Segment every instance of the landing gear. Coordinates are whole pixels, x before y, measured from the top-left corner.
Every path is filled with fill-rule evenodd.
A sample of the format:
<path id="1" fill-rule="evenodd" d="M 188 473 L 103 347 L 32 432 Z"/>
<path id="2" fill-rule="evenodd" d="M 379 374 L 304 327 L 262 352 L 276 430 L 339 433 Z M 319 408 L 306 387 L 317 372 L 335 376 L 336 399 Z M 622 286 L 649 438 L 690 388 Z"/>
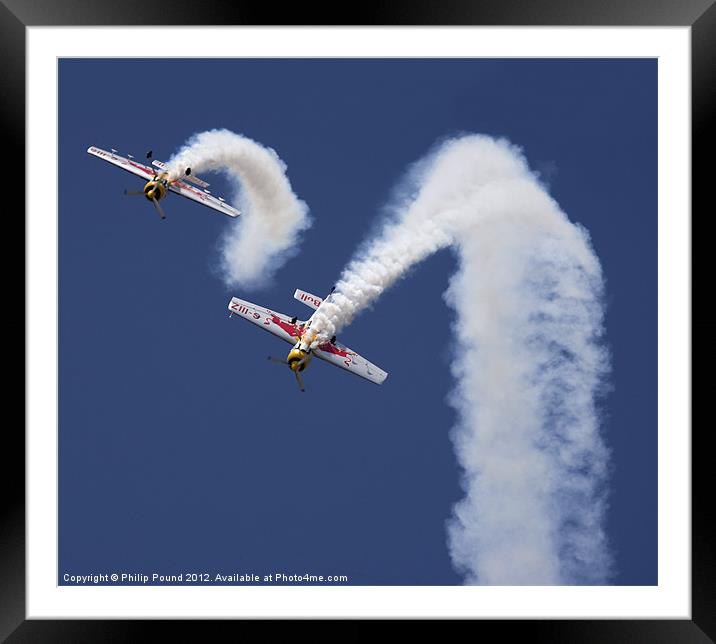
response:
<path id="1" fill-rule="evenodd" d="M 330 344 L 335 344 L 336 338 L 335 334 L 330 340 Z"/>
<path id="2" fill-rule="evenodd" d="M 292 323 L 290 324 L 295 324 L 297 321 L 297 317 L 292 317 L 290 321 Z"/>

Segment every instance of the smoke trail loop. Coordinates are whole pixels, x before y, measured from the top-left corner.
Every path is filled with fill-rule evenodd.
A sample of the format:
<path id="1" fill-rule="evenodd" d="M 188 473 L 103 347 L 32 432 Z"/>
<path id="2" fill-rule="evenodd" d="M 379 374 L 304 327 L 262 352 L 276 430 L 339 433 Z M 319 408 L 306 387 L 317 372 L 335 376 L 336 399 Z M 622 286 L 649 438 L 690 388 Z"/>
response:
<path id="1" fill-rule="evenodd" d="M 254 288 L 262 285 L 295 253 L 301 233 L 311 225 L 307 205 L 295 195 L 286 174 L 286 166 L 273 149 L 267 148 L 248 138 L 229 131 L 217 129 L 196 134 L 167 162 L 170 179 L 179 178 L 188 166 L 196 174 L 208 171 L 224 172 L 234 184 L 236 202 L 243 214 L 228 227 L 221 240 L 221 274 L 227 286 L 240 285 L 245 288 Z"/>

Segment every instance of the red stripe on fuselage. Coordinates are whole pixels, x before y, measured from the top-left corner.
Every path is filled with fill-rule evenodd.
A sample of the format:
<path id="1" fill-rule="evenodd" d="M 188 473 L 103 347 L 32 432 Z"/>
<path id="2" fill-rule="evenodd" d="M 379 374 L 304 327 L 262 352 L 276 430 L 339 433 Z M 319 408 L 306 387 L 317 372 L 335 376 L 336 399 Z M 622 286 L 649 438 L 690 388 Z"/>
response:
<path id="1" fill-rule="evenodd" d="M 307 330 L 306 328 L 298 325 L 283 321 L 279 317 L 272 313 L 271 314 L 271 321 L 282 329 L 292 337 L 301 338 Z M 356 354 L 340 348 L 329 342 L 325 342 L 318 346 L 319 350 L 339 356 L 344 358 Z"/>

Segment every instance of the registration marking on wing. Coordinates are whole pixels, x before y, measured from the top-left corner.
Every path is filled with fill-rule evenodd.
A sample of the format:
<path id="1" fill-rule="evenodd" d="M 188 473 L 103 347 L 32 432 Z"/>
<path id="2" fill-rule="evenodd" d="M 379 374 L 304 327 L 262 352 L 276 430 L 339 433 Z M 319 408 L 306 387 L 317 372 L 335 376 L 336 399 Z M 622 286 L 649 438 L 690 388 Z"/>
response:
<path id="1" fill-rule="evenodd" d="M 249 314 L 250 312 L 248 308 L 244 305 L 237 302 L 232 302 L 230 308 L 237 313 L 242 314 Z"/>

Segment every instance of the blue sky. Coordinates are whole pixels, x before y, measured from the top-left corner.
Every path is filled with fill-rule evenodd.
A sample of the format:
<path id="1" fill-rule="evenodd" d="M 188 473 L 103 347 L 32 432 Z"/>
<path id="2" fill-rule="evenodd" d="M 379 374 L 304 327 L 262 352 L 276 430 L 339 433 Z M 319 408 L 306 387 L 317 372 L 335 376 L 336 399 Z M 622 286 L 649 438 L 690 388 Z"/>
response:
<path id="1" fill-rule="evenodd" d="M 657 101 L 657 64 L 652 60 L 71 60 L 59 62 L 59 286 L 60 292 L 59 575 L 117 570 L 163 572 L 346 574 L 354 584 L 460 584 L 447 552 L 445 522 L 462 494 L 449 431 L 456 417 L 445 401 L 450 389 L 450 314 L 441 297 L 456 263 L 450 251 L 441 252 L 417 267 L 344 332 L 340 339 L 391 373 L 381 388 L 320 363 L 306 371 L 307 394 L 300 394 L 290 373 L 266 361 L 268 354 L 283 356 L 289 347 L 239 319 L 228 319 L 227 305 L 232 294 L 304 319 L 311 311 L 291 297 L 296 287 L 324 296 L 373 223 L 405 170 L 440 138 L 464 131 L 504 136 L 520 146 L 570 219 L 588 228 L 606 276 L 606 335 L 612 355 L 611 391 L 604 403 L 604 438 L 612 453 L 607 531 L 616 561 L 615 584 L 657 584 Z M 165 160 L 193 133 L 217 127 L 232 129 L 275 149 L 286 164 L 294 192 L 309 205 L 314 222 L 299 250 L 263 291 L 227 290 L 217 274 L 217 242 L 228 218 L 172 194 L 163 203 L 169 219 L 161 222 L 147 201 L 123 197 L 124 188 L 141 189 L 141 181 L 85 153 L 90 144 L 141 157 L 148 148 Z M 205 176 L 216 192 L 230 192 L 220 176 Z M 428 369 L 421 348 L 430 337 Z"/>

